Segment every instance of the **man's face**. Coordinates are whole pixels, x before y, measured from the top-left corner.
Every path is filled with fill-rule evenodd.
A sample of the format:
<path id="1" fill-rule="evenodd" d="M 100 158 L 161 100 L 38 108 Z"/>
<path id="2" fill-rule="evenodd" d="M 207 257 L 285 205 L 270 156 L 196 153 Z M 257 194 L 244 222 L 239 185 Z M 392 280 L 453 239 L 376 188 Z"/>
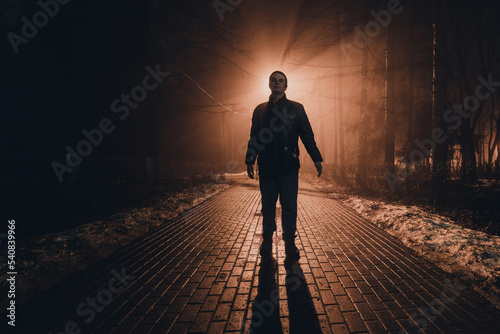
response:
<path id="1" fill-rule="evenodd" d="M 272 94 L 277 95 L 283 95 L 286 89 L 286 80 L 284 76 L 282 74 L 278 73 L 274 73 L 270 78 L 269 86 L 272 92 Z"/>

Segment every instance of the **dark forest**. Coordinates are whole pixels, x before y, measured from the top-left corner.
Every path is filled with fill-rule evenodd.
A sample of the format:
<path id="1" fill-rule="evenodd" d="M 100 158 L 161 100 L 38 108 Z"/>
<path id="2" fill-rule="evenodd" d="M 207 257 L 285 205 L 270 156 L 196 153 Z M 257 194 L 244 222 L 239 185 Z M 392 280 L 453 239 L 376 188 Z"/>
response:
<path id="1" fill-rule="evenodd" d="M 16 240 L 29 261 L 39 261 L 29 251 L 36 240 L 86 226 L 96 220 L 112 226 L 115 216 L 133 208 L 145 208 L 167 199 L 172 213 L 221 185 L 233 186 L 246 176 L 245 158 L 254 108 L 269 98 L 269 75 L 277 69 L 288 76 L 287 97 L 304 105 L 323 159 L 323 173 L 319 180 L 305 147 L 300 143 L 300 179 L 314 186 L 318 193 L 343 200 L 351 196 L 398 205 L 415 206 L 431 214 L 439 214 L 462 227 L 485 233 L 495 240 L 500 234 L 500 39 L 500 2 L 491 0 L 468 1 L 432 0 L 281 1 L 245 0 L 185 1 L 163 0 L 1 0 L 0 5 L 1 155 L 2 225 L 0 232 L 2 248 L 9 238 L 7 221 L 16 219 Z M 121 247 L 140 236 L 134 232 L 124 240 L 103 233 L 103 254 L 86 253 L 85 266 L 71 266 L 70 274 L 113 253 L 112 242 Z M 88 252 L 82 244 L 67 242 L 75 252 Z M 27 294 L 42 292 L 45 288 L 25 288 Z M 488 298 L 498 299 L 498 276 L 495 289 Z M 159 222 L 171 223 L 161 212 Z M 43 273 L 49 275 L 55 267 L 48 266 Z M 67 260 L 72 256 L 61 252 L 60 257 Z M 144 226 L 144 232 L 155 230 Z"/>

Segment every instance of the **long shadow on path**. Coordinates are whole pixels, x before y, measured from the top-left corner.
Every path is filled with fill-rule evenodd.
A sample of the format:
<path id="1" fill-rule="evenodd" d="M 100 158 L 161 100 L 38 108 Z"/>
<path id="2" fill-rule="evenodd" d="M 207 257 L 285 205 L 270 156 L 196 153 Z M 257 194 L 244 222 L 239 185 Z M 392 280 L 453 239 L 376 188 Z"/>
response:
<path id="1" fill-rule="evenodd" d="M 321 327 L 319 321 L 307 283 L 303 272 L 299 264 L 296 262 L 290 265 L 285 265 L 287 273 L 286 280 L 286 288 L 288 300 L 290 327 L 290 333 L 322 333 Z"/>
<path id="2" fill-rule="evenodd" d="M 280 319 L 279 304 L 279 290 L 277 282 L 277 269 L 278 267 L 276 259 L 272 257 L 262 258 L 261 266 L 259 272 L 259 280 L 258 293 L 252 307 L 252 312 L 251 333 L 283 333 L 283 330 Z"/>
<path id="3" fill-rule="evenodd" d="M 259 281 L 258 294 L 252 306 L 252 312 L 251 333 L 283 333 L 283 328 L 280 317 L 279 293 L 279 289 L 277 281 L 277 261 L 272 257 L 267 258 L 263 258 L 259 272 Z M 290 265 L 285 265 L 286 273 L 286 292 L 287 292 L 290 333 L 322 333 L 321 327 L 303 271 L 298 263 L 294 263 Z"/>

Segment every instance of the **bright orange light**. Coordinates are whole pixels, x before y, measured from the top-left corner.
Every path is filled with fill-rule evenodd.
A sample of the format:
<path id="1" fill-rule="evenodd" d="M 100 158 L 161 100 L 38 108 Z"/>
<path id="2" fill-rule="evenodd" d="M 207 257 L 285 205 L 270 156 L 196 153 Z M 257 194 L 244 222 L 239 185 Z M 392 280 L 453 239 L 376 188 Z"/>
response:
<path id="1" fill-rule="evenodd" d="M 263 97 L 268 96 L 270 95 L 269 80 L 269 76 L 262 78 L 262 88 L 260 92 L 259 92 Z"/>

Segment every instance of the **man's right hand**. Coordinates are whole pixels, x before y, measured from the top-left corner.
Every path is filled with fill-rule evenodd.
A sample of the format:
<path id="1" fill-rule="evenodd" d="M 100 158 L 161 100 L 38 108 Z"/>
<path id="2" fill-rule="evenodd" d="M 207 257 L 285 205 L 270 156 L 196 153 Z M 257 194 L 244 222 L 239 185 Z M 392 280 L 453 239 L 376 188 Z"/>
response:
<path id="1" fill-rule="evenodd" d="M 249 178 L 254 179 L 254 172 L 253 165 L 249 164 L 247 164 L 247 173 Z"/>
<path id="2" fill-rule="evenodd" d="M 315 166 L 317 170 L 318 174 L 318 177 L 320 177 L 322 173 L 322 166 L 320 161 L 316 161 L 318 162 L 315 162 Z"/>

